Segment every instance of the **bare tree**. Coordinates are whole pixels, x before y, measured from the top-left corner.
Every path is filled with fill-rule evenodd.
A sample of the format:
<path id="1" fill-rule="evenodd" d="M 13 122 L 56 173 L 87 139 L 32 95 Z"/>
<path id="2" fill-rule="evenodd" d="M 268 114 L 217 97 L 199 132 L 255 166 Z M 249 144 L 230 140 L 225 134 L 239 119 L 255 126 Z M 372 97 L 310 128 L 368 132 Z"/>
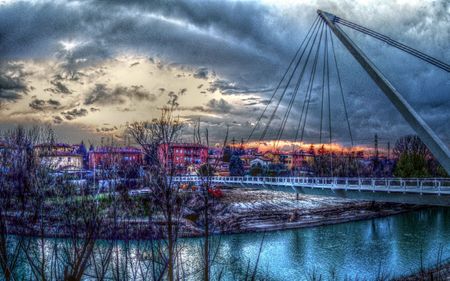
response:
<path id="1" fill-rule="evenodd" d="M 166 276 L 168 280 L 172 281 L 176 279 L 177 244 L 177 240 L 179 233 L 179 222 L 181 218 L 182 200 L 179 193 L 179 186 L 172 181 L 176 170 L 174 159 L 174 153 L 172 145 L 178 140 L 183 126 L 179 118 L 173 116 L 177 105 L 175 98 L 168 105 L 162 108 L 160 117 L 149 122 L 137 122 L 130 125 L 128 131 L 132 137 L 143 149 L 146 161 L 146 175 L 144 178 L 144 182 L 150 190 L 151 201 L 153 202 L 157 212 L 161 212 L 165 222 L 162 233 L 163 238 L 168 242 L 162 247 L 168 251 L 161 251 L 161 246 L 157 255 L 161 257 L 164 261 L 163 271 L 167 270 Z M 161 274 L 154 271 L 154 279 L 160 279 Z"/>

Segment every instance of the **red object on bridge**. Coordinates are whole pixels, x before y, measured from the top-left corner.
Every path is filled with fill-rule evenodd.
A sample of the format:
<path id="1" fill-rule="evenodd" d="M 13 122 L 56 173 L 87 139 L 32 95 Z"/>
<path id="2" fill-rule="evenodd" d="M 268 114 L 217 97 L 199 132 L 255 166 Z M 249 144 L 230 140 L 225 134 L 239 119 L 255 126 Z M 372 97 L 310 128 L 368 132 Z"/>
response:
<path id="1" fill-rule="evenodd" d="M 221 189 L 220 188 L 216 188 L 214 189 L 210 188 L 209 187 L 208 192 L 211 196 L 215 198 L 219 198 L 223 197 L 223 193 Z"/>

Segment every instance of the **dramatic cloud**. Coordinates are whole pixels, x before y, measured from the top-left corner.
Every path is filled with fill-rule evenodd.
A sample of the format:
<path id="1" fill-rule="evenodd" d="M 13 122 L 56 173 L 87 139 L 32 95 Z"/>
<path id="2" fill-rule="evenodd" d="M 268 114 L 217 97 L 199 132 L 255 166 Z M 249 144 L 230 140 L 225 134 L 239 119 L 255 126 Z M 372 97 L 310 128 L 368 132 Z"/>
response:
<path id="1" fill-rule="evenodd" d="M 67 86 L 60 81 L 57 81 L 61 79 L 62 78 L 57 78 L 61 76 L 57 76 L 54 81 L 49 82 L 55 87 L 53 88 L 48 88 L 44 90 L 55 94 L 71 94 L 72 92 Z"/>
<path id="2" fill-rule="evenodd" d="M 61 124 L 63 121 L 63 119 L 59 116 L 53 116 L 53 123 L 56 124 Z"/>
<path id="3" fill-rule="evenodd" d="M 65 119 L 70 121 L 80 117 L 86 116 L 88 113 L 88 111 L 86 109 L 82 108 L 80 109 L 75 109 L 64 112 L 61 112 Z"/>
<path id="4" fill-rule="evenodd" d="M 96 84 L 94 89 L 88 93 L 84 101 L 84 105 L 108 105 L 123 104 L 127 102 L 127 100 L 148 101 L 156 101 L 156 96 L 143 89 L 143 86 L 132 86 L 130 87 L 118 86 L 113 89 L 108 88 L 105 84 Z"/>
<path id="5" fill-rule="evenodd" d="M 119 129 L 115 126 L 113 127 L 106 127 L 96 128 L 96 131 L 100 133 L 100 132 L 103 133 L 108 133 L 113 132 L 118 130 Z"/>
<path id="6" fill-rule="evenodd" d="M 47 100 L 47 101 L 39 99 L 34 99 L 29 103 L 29 107 L 35 110 L 41 111 L 50 110 L 57 110 L 61 105 L 61 103 L 59 101 L 51 99 Z"/>
<path id="7" fill-rule="evenodd" d="M 28 74 L 23 70 L 23 65 L 19 64 L 9 64 L 11 63 L 1 64 L 0 62 L 0 101 L 14 102 L 22 98 L 22 95 L 28 93 L 29 89 L 26 84 L 25 78 Z"/>
<path id="8" fill-rule="evenodd" d="M 194 72 L 193 77 L 200 79 L 208 79 L 208 72 L 207 68 L 200 68 L 198 69 L 197 69 L 195 73 Z"/>
<path id="9" fill-rule="evenodd" d="M 225 100 L 221 98 L 220 100 L 212 99 L 208 101 L 207 106 L 211 111 L 218 113 L 228 113 L 231 111 L 232 107 L 232 105 Z"/>
<path id="10" fill-rule="evenodd" d="M 447 62 L 450 61 L 450 4 L 447 0 L 429 1 L 353 1 L 347 0 L 279 1 L 197 1 L 191 0 L 169 1 L 104 1 L 100 0 L 44 1 L 11 1 L 0 5 L 0 61 L 36 59 L 46 61 L 51 71 L 39 73 L 39 81 L 50 81 L 52 87 L 44 86 L 46 96 L 36 95 L 37 99 L 17 102 L 29 92 L 31 85 L 23 70 L 6 69 L 7 63 L 0 64 L 0 100 L 26 104 L 36 110 L 51 105 L 47 100 L 55 93 L 75 104 L 79 98 L 87 106 L 100 110 L 94 117 L 112 118 L 112 113 L 102 107 L 115 105 L 123 112 L 139 111 L 127 116 L 132 119 L 140 114 L 139 102 L 148 101 L 156 103 L 167 96 L 184 109 L 189 108 L 205 115 L 212 112 L 225 114 L 228 120 L 221 120 L 221 126 L 228 123 L 239 132 L 245 133 L 244 127 L 257 119 L 314 19 L 318 8 L 332 12 L 341 17 L 380 32 Z M 448 74 L 373 39 L 343 27 L 348 34 L 387 77 L 405 98 L 448 143 L 450 139 L 450 130 L 441 123 L 447 119 L 450 111 Z M 339 42 L 335 39 L 336 53 L 342 76 L 343 86 L 355 139 L 371 139 L 374 133 L 396 136 L 410 132 L 409 126 Z M 305 130 L 315 136 L 320 128 L 320 88 L 315 84 Z M 334 92 L 332 102 L 334 136 L 347 134 L 338 92 Z M 114 73 L 100 65 L 107 60 L 113 66 L 119 56 L 124 54 L 133 57 L 124 64 L 127 71 L 143 71 L 126 82 L 116 80 L 127 76 L 127 72 L 118 70 Z M 295 101 L 287 127 L 292 129 L 285 137 L 292 137 L 300 116 L 304 94 L 303 90 Z M 274 118 L 276 127 L 282 119 L 289 102 L 283 99 L 279 113 Z M 132 84 L 140 85 L 152 79 L 153 86 L 119 86 Z M 167 74 L 154 79 L 150 76 L 157 72 Z M 332 71 L 330 79 L 335 84 L 336 76 Z M 240 99 L 244 104 L 234 104 L 233 100 Z M 182 84 L 173 84 L 172 77 Z M 211 127 L 215 125 L 217 120 L 211 120 Z M 243 100 L 250 95 L 254 100 Z M 274 105 L 274 100 L 264 120 Z M 291 88 L 285 96 L 290 97 Z M 63 109 L 71 111 L 74 106 Z M 150 63 L 154 69 L 146 68 Z M 319 66 L 324 59 L 319 58 Z"/>
<path id="11" fill-rule="evenodd" d="M 36 110 L 43 110 L 45 105 L 46 105 L 46 104 L 45 100 L 34 99 L 29 105 L 29 107 L 30 107 Z"/>
<path id="12" fill-rule="evenodd" d="M 59 101 L 51 99 L 50 98 L 47 102 L 48 104 L 55 107 L 59 107 L 61 104 Z"/>

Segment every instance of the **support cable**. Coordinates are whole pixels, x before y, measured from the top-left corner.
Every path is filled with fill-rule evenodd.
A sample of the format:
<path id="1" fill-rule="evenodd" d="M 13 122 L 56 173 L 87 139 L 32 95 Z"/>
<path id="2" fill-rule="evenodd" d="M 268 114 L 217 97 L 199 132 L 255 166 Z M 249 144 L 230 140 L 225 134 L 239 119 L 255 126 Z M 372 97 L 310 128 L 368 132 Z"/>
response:
<path id="1" fill-rule="evenodd" d="M 256 129 L 260 123 L 268 108 L 275 96 L 282 83 L 286 77 L 294 62 L 301 50 L 305 42 L 313 29 L 315 30 L 319 23 L 320 23 L 319 18 L 319 16 L 317 16 L 313 23 L 310 27 L 307 33 L 307 34 L 301 43 L 300 46 L 291 60 L 288 67 L 287 68 L 282 77 L 282 78 L 276 87 L 269 101 L 266 105 L 262 113 L 259 117 L 256 123 L 247 139 L 248 142 L 250 139 L 253 135 Z"/>
<path id="2" fill-rule="evenodd" d="M 265 127 L 263 132 L 259 139 L 260 141 L 265 138 L 266 135 L 271 123 L 273 120 L 280 104 L 285 95 L 287 90 L 294 75 L 297 69 L 306 50 L 306 47 L 302 52 L 299 59 L 294 68 L 293 72 L 289 78 L 286 88 L 284 89 L 280 98 L 277 103 L 275 108 L 270 117 L 268 122 Z M 316 32 L 314 36 L 314 39 L 311 46 L 314 46 L 317 36 L 318 32 Z M 320 24 L 320 28 L 322 31 L 324 24 L 323 20 Z M 310 37 L 306 46 L 307 47 L 311 38 L 312 37 Z"/>
<path id="3" fill-rule="evenodd" d="M 347 104 L 344 95 L 343 90 L 340 73 L 337 61 L 337 59 L 334 44 L 333 36 L 331 36 L 331 30 L 329 30 L 333 54 L 338 81 L 339 87 L 340 92 L 344 110 L 345 116 L 346 121 L 352 148 L 354 144 L 353 136 L 349 120 L 348 110 L 347 109 Z"/>
<path id="4" fill-rule="evenodd" d="M 294 141 L 295 143 L 298 139 L 298 135 L 300 130 L 300 128 L 303 123 L 302 121 L 303 119 L 307 101 L 309 98 L 313 84 L 314 79 L 317 65 L 318 57 L 318 50 L 320 50 L 320 45 L 318 45 L 317 50 L 317 51 L 314 57 L 314 61 L 310 77 L 308 83 L 306 91 L 304 100 L 303 101 L 302 108 L 298 125 L 296 131 L 296 133 Z"/>
<path id="5" fill-rule="evenodd" d="M 361 26 L 357 24 L 335 16 L 335 22 L 339 23 L 355 30 L 363 33 L 381 41 L 385 42 L 385 43 L 403 51 L 431 64 L 448 72 L 450 72 L 450 65 L 447 64 L 437 59 L 406 45 L 394 40 L 389 37 L 384 35 L 365 27 Z"/>
<path id="6" fill-rule="evenodd" d="M 319 143 L 322 143 L 322 137 L 323 121 L 323 117 L 324 101 L 325 83 L 325 74 L 326 72 L 325 59 L 323 60 L 322 71 L 322 76 L 321 95 L 321 106 L 320 119 L 319 138 Z M 324 55 L 325 57 L 326 49 L 326 42 L 324 45 Z M 327 36 L 327 31 L 325 34 L 326 38 Z"/>
<path id="7" fill-rule="evenodd" d="M 341 98 L 344 110 L 344 113 L 347 126 L 350 139 L 351 147 L 347 168 L 347 176 L 349 173 L 350 158 L 353 152 L 354 146 L 354 142 L 353 135 L 349 119 L 348 109 L 347 108 L 347 104 L 344 93 L 342 83 L 342 81 L 338 64 L 337 59 L 334 43 L 333 37 L 331 31 L 331 29 L 329 29 L 330 37 L 331 44 L 335 68 L 336 71 L 338 84 Z M 356 167 L 357 176 L 360 177 L 359 168 L 359 166 L 357 162 Z"/>
<path id="8" fill-rule="evenodd" d="M 278 132 L 275 145 L 276 147 L 279 141 L 280 141 L 284 131 L 287 122 L 297 95 L 302 81 L 304 76 L 307 65 L 311 56 L 311 51 L 314 47 L 315 46 L 311 46 L 311 48 L 306 58 L 301 71 L 290 100 L 288 106 L 288 107 L 282 120 L 281 128 L 278 131 Z"/>
<path id="9" fill-rule="evenodd" d="M 301 141 L 303 141 L 304 136 L 304 132 L 306 124 L 307 118 L 308 113 L 311 99 L 312 93 L 312 87 L 316 70 L 317 63 L 319 51 L 316 54 L 316 61 L 312 73 L 313 71 L 311 78 L 312 76 L 312 82 L 310 87 L 309 92 L 307 99 L 304 100 L 308 103 L 306 103 L 306 111 L 305 111 L 303 123 L 301 137 Z M 320 49 L 321 38 L 322 38 L 323 33 L 322 31 L 320 37 L 319 41 L 318 50 Z"/>
<path id="10" fill-rule="evenodd" d="M 330 160 L 330 172 L 332 178 L 333 176 L 333 161 L 332 140 L 332 130 L 331 109 L 331 105 L 330 84 L 329 64 L 328 45 L 327 36 L 326 36 L 325 47 L 326 51 L 325 52 L 326 70 L 327 80 L 327 86 L 328 106 L 328 118 L 329 136 L 329 140 Z M 327 34 L 328 29 L 326 29 L 326 34 Z"/>

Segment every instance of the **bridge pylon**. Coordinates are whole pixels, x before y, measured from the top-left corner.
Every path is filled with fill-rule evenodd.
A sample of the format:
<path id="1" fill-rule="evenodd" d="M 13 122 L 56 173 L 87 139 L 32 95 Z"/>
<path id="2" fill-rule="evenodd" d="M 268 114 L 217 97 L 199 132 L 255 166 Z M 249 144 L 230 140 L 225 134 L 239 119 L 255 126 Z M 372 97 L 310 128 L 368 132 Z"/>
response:
<path id="1" fill-rule="evenodd" d="M 389 81 L 380 71 L 348 36 L 340 27 L 335 24 L 337 17 L 333 14 L 318 10 L 318 14 L 330 28 L 336 36 L 377 85 L 396 108 L 430 150 L 437 160 L 443 167 L 446 171 L 449 176 L 450 174 L 450 152 L 448 148 L 418 114 L 401 95 Z"/>

